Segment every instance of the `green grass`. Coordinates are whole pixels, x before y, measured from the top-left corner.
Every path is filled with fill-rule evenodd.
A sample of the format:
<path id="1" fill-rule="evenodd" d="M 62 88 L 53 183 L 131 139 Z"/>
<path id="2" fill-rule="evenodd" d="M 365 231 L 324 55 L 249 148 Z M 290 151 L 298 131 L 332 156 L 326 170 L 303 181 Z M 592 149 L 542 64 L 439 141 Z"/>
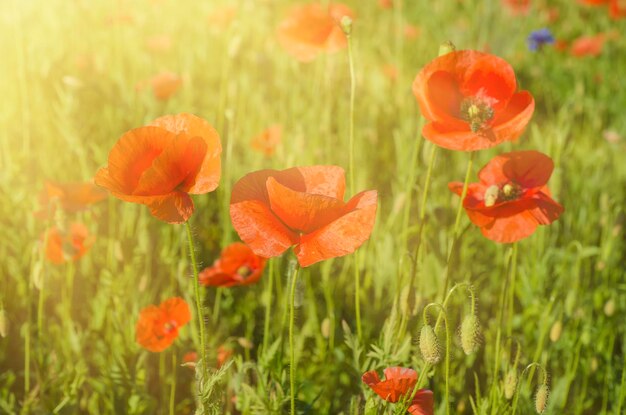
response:
<path id="1" fill-rule="evenodd" d="M 74 264 L 55 266 L 44 261 L 40 246 L 46 223 L 33 217 L 44 180 L 88 181 L 105 162 L 112 144 L 126 131 L 167 113 L 192 112 L 208 120 L 219 131 L 224 149 L 222 180 L 216 192 L 195 197 L 196 211 L 191 220 L 199 262 L 209 266 L 227 243 L 238 239 L 227 216 L 231 185 L 245 173 L 267 167 L 282 169 L 298 165 L 335 164 L 349 168 L 350 75 L 347 50 L 300 65 L 280 48 L 273 32 L 292 2 L 284 0 L 190 1 L 7 0 L 0 11 L 0 47 L 2 51 L 0 125 L 0 303 L 7 320 L 6 336 L 0 338 L 0 413 L 119 414 L 169 413 L 171 383 L 176 376 L 175 413 L 190 413 L 195 409 L 194 371 L 182 366 L 172 372 L 172 360 L 195 348 L 197 324 L 188 324 L 172 347 L 157 355 L 136 345 L 134 327 L 140 309 L 176 294 L 195 304 L 185 226 L 163 224 L 149 215 L 148 209 L 112 198 L 77 216 L 97 238 L 89 253 Z M 440 43 L 449 39 L 462 49 L 482 49 L 487 46 L 514 66 L 521 87 L 533 93 L 538 109 L 521 140 L 476 153 L 470 180 L 493 155 L 516 149 L 536 149 L 553 157 L 556 167 L 548 186 L 566 211 L 558 221 L 518 243 L 515 286 L 509 286 L 512 248 L 487 241 L 462 213 L 459 244 L 451 258 L 449 287 L 465 281 L 473 286 L 484 336 L 478 353 L 465 357 L 455 331 L 470 310 L 468 291 L 456 289 L 446 307 L 451 339 L 449 379 L 451 413 L 511 414 L 512 402 L 505 398 L 503 381 L 519 353 L 518 373 L 535 361 L 547 370 L 551 392 L 546 414 L 618 414 L 626 409 L 626 240 L 624 236 L 626 193 L 626 53 L 624 35 L 608 41 L 601 57 L 578 59 L 552 49 L 529 53 L 524 42 L 528 32 L 548 25 L 541 0 L 527 17 L 510 17 L 497 1 L 405 1 L 403 9 L 382 10 L 376 1 L 345 0 L 358 13 L 352 31 L 356 75 L 354 188 L 379 190 L 377 225 L 368 243 L 359 249 L 362 337 L 357 336 L 354 301 L 354 257 L 338 258 L 301 270 L 296 288 L 295 352 L 297 361 L 297 407 L 301 414 L 373 414 L 394 413 L 360 381 L 363 371 L 397 365 L 415 368 L 435 394 L 436 414 L 445 414 L 443 362 L 421 374 L 424 364 L 417 344 L 424 306 L 441 299 L 458 200 L 446 187 L 449 181 L 463 181 L 469 154 L 438 150 L 426 201 L 415 289 L 409 286 L 431 144 L 420 137 L 422 121 L 410 84 L 423 65 L 436 56 Z M 232 364 L 213 374 L 203 392 L 210 395 L 207 413 L 289 414 L 288 277 L 292 253 L 273 259 L 260 283 L 246 288 L 203 289 L 210 364 L 214 367 L 218 345 L 227 344 L 235 350 Z M 549 26 L 559 39 L 600 32 L 626 33 L 624 21 L 611 21 L 605 8 L 587 8 L 566 0 L 555 2 L 562 16 Z M 156 101 L 149 90 L 135 91 L 135 85 L 164 69 L 179 73 L 185 81 L 180 91 L 167 102 Z M 273 123 L 283 124 L 283 141 L 271 159 L 250 149 L 251 138 Z M 534 414 L 534 391 L 541 379 L 534 365 L 521 381 L 516 414 Z M 237 2 L 238 16 L 225 28 L 209 23 L 210 10 Z M 172 49 L 156 53 L 145 49 L 146 38 L 163 33 L 172 37 Z M 418 39 L 405 39 L 400 31 L 406 22 L 422 28 Z M 273 270 L 269 334 L 263 338 L 269 294 L 269 270 Z M 383 64 L 396 64 L 400 77 L 393 83 L 381 72 Z M 132 15 L 133 23 L 106 24 L 107 16 Z M 606 130 L 616 131 L 623 139 L 611 143 L 602 137 Z M 91 62 L 85 69 L 76 65 L 77 58 Z M 436 320 L 436 308 L 430 307 L 431 325 Z M 563 325 L 558 339 L 553 325 Z"/>

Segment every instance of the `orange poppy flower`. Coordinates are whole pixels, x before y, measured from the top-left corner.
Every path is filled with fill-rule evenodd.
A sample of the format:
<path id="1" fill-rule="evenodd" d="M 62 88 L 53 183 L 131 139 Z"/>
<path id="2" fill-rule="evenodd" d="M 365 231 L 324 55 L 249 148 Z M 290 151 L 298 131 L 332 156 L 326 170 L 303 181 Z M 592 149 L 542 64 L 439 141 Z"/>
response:
<path id="1" fill-rule="evenodd" d="M 597 56 L 601 55 L 606 37 L 604 34 L 599 34 L 594 36 L 583 36 L 578 38 L 572 43 L 570 51 L 572 55 L 576 57 Z"/>
<path id="2" fill-rule="evenodd" d="M 94 237 L 90 235 L 86 226 L 80 223 L 71 223 L 69 230 L 61 230 L 56 227 L 52 227 L 41 238 L 46 242 L 45 251 L 46 258 L 51 262 L 55 264 L 62 264 L 71 261 L 75 261 L 87 253 L 95 241 Z"/>
<path id="3" fill-rule="evenodd" d="M 182 78 L 176 74 L 172 72 L 161 72 L 153 77 L 150 81 L 155 98 L 162 100 L 167 100 L 177 92 L 182 84 Z"/>
<path id="4" fill-rule="evenodd" d="M 403 33 L 404 37 L 408 40 L 413 40 L 420 36 L 421 30 L 419 27 L 411 24 L 406 24 L 403 29 Z"/>
<path id="5" fill-rule="evenodd" d="M 125 201 L 147 205 L 154 217 L 169 223 L 182 223 L 189 219 L 195 207 L 189 194 L 203 194 L 213 191 L 218 185 L 220 177 L 220 160 L 221 146 L 218 134 L 208 122 L 192 114 L 183 113 L 176 115 L 167 115 L 154 120 L 152 125 L 131 130 L 124 134 L 114 146 L 109 155 L 108 166 L 99 170 L 95 177 L 96 184 L 107 189 L 116 197 Z"/>
<path id="6" fill-rule="evenodd" d="M 347 47 L 347 39 L 340 26 L 341 19 L 345 16 L 354 18 L 353 11 L 343 4 L 332 4 L 327 6 L 316 3 L 303 5 L 293 8 L 289 15 L 279 26 L 277 31 L 278 41 L 286 51 L 300 61 L 307 62 L 314 60 L 322 52 L 332 53 Z"/>
<path id="7" fill-rule="evenodd" d="M 502 0 L 503 5 L 509 10 L 511 14 L 516 15 L 525 15 L 529 12 L 531 4 L 530 0 Z"/>
<path id="8" fill-rule="evenodd" d="M 389 9 L 393 7 L 393 0 L 379 0 L 379 4 L 382 8 Z"/>
<path id="9" fill-rule="evenodd" d="M 258 256 L 246 245 L 242 243 L 233 243 L 224 249 L 219 259 L 215 261 L 213 265 L 203 270 L 199 276 L 199 281 L 201 285 L 212 286 L 229 287 L 237 285 L 249 285 L 255 283 L 261 278 L 266 259 Z"/>
<path id="10" fill-rule="evenodd" d="M 624 0 L 611 0 L 609 6 L 610 16 L 614 19 L 626 18 L 626 1 Z"/>
<path id="11" fill-rule="evenodd" d="M 254 137 L 251 143 L 252 148 L 264 154 L 269 157 L 273 155 L 275 151 L 277 146 L 280 144 L 282 136 L 282 127 L 279 125 L 272 125 L 260 134 L 258 136 Z"/>
<path id="12" fill-rule="evenodd" d="M 86 209 L 91 205 L 101 201 L 107 197 L 107 193 L 101 188 L 90 182 L 75 182 L 61 183 L 50 181 L 46 181 L 43 189 L 39 196 L 39 199 L 42 209 L 34 214 L 38 217 L 48 217 L 48 213 L 53 214 L 56 207 L 59 206 L 65 211 L 69 213 L 74 213 Z"/>
<path id="13" fill-rule="evenodd" d="M 597 6 L 607 4 L 611 1 L 609 0 L 579 0 L 579 2 L 586 5 Z"/>
<path id="14" fill-rule="evenodd" d="M 564 209 L 561 205 L 552 199 L 546 183 L 551 175 L 554 167 L 552 160 L 546 155 L 536 151 L 518 151 L 495 156 L 478 174 L 480 182 L 469 184 L 466 197 L 463 201 L 463 205 L 471 221 L 480 228 L 485 237 L 499 243 L 512 243 L 527 237 L 534 233 L 538 225 L 547 225 L 558 219 Z M 463 184 L 459 182 L 449 184 L 450 190 L 458 195 L 462 193 Z"/>
<path id="15" fill-rule="evenodd" d="M 136 325 L 136 340 L 139 345 L 152 352 L 160 352 L 169 347 L 178 336 L 179 330 L 191 320 L 191 314 L 190 309 L 185 300 L 179 297 L 173 297 L 162 302 L 159 306 L 151 305 L 141 310 L 139 319 Z"/>
<path id="16" fill-rule="evenodd" d="M 222 345 L 218 347 L 217 352 L 217 367 L 218 369 L 224 365 L 233 354 L 233 350 L 226 346 Z"/>
<path id="17" fill-rule="evenodd" d="M 417 372 L 412 369 L 400 367 L 392 367 L 384 369 L 385 380 L 381 380 L 377 372 L 373 370 L 365 373 L 362 377 L 362 381 L 366 384 L 377 394 L 383 399 L 389 402 L 394 403 L 401 401 L 408 395 L 412 393 L 417 383 Z M 420 389 L 415 394 L 408 409 L 409 413 L 415 415 L 433 415 L 434 411 L 434 399 L 432 391 L 425 389 Z"/>
<path id="18" fill-rule="evenodd" d="M 305 267 L 326 259 L 343 256 L 352 253 L 369 238 L 375 221 L 377 202 L 377 191 L 364 191 L 352 197 L 347 203 L 343 202 L 345 187 L 344 169 L 336 166 L 294 167 L 283 171 L 263 170 L 246 175 L 234 185 L 231 199 L 230 212 L 232 222 L 241 239 L 258 255 L 267 258 L 279 256 L 291 246 L 295 245 L 295 252 L 301 266 Z"/>
<path id="19" fill-rule="evenodd" d="M 194 368 L 197 361 L 198 356 L 196 352 L 194 351 L 190 351 L 185 354 L 182 359 L 183 361 L 183 365 L 193 368 Z"/>
<path id="20" fill-rule="evenodd" d="M 429 121 L 421 130 L 425 138 L 442 147 L 453 150 L 472 151 L 493 147 L 505 141 L 515 141 L 523 132 L 533 113 L 535 104 L 532 95 L 526 91 L 516 92 L 517 85 L 513 69 L 506 61 L 496 56 L 472 50 L 450 52 L 435 59 L 425 66 L 417 76 L 413 84 L 413 92 L 417 99 L 423 116 Z"/>

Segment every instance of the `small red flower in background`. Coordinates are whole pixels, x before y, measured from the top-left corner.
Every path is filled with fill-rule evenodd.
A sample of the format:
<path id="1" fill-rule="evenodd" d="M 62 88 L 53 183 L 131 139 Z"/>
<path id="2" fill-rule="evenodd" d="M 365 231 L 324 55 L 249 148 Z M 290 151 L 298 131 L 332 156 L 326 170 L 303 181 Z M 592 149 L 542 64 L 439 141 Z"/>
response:
<path id="1" fill-rule="evenodd" d="M 71 223 L 69 230 L 62 230 L 56 227 L 52 227 L 42 237 L 46 244 L 45 249 L 46 258 L 51 262 L 55 264 L 62 264 L 71 261 L 75 261 L 87 253 L 95 241 L 94 237 L 90 235 L 86 226 L 80 223 Z"/>
<path id="2" fill-rule="evenodd" d="M 295 244 L 295 252 L 301 266 L 305 267 L 326 259 L 343 256 L 352 253 L 368 239 L 374 226 L 377 204 L 377 191 L 364 191 L 354 196 L 347 203 L 343 202 L 345 187 L 344 169 L 336 166 L 294 167 L 283 171 L 263 170 L 247 174 L 234 185 L 231 199 L 230 212 L 232 223 L 239 236 L 257 255 L 267 258 L 278 256 Z"/>
<path id="3" fill-rule="evenodd" d="M 478 174 L 480 182 L 469 184 L 463 205 L 471 222 L 478 226 L 485 237 L 499 243 L 512 243 L 532 235 L 539 225 L 547 225 L 558 219 L 564 209 L 560 204 L 553 200 L 546 184 L 552 173 L 554 165 L 549 157 L 537 151 L 518 151 L 499 155 L 492 159 Z M 462 194 L 463 184 L 459 182 L 449 183 L 450 190 L 458 195 Z"/>
<path id="4" fill-rule="evenodd" d="M 199 274 L 199 281 L 201 285 L 212 286 L 229 287 L 237 285 L 249 285 L 255 283 L 261 278 L 266 259 L 258 256 L 246 245 L 242 243 L 232 243 L 222 251 L 220 258 L 214 262 L 212 266 L 205 269 Z"/>
<path id="5" fill-rule="evenodd" d="M 599 34 L 594 36 L 584 36 L 580 37 L 573 42 L 570 50 L 572 55 L 576 57 L 597 56 L 601 55 L 606 38 L 605 34 Z"/>
<path id="6" fill-rule="evenodd" d="M 162 302 L 159 306 L 151 305 L 141 310 L 139 319 L 136 325 L 136 339 L 137 343 L 146 349 L 153 352 L 161 352 L 171 345 L 178 336 L 179 329 L 186 325 L 191 319 L 191 313 L 188 304 L 181 297 L 173 297 Z"/>
<path id="7" fill-rule="evenodd" d="M 422 133 L 425 138 L 442 147 L 453 150 L 473 151 L 492 147 L 506 141 L 515 141 L 523 132 L 533 113 L 535 104 L 532 95 L 526 91 L 516 92 L 517 85 L 513 69 L 506 61 L 496 56 L 472 50 L 450 52 L 435 59 L 425 66 L 417 76 L 413 84 L 413 92 L 417 99 L 423 116 L 429 121 L 423 128 Z"/>
<path id="8" fill-rule="evenodd" d="M 183 361 L 183 366 L 194 368 L 197 361 L 198 357 L 197 353 L 194 351 L 190 351 L 185 354 L 182 359 Z"/>
<path id="9" fill-rule="evenodd" d="M 531 4 L 530 0 L 502 0 L 502 4 L 508 9 L 511 14 L 516 15 L 525 15 L 529 13 Z"/>
<path id="10" fill-rule="evenodd" d="M 74 182 L 62 183 L 47 181 L 42 191 L 39 196 L 40 205 L 42 206 L 41 210 L 34 214 L 38 217 L 50 217 L 58 205 L 66 212 L 73 213 L 86 209 L 91 205 L 104 200 L 107 196 L 107 192 L 90 182 Z"/>
<path id="11" fill-rule="evenodd" d="M 217 367 L 218 369 L 222 367 L 230 358 L 233 354 L 233 350 L 230 347 L 222 345 L 218 347 L 217 352 Z"/>
<path id="12" fill-rule="evenodd" d="M 593 6 L 608 5 L 609 7 L 609 14 L 611 18 L 615 19 L 626 18 L 626 1 L 622 0 L 578 0 L 584 4 Z"/>
<path id="13" fill-rule="evenodd" d="M 347 47 L 347 39 L 340 26 L 341 19 L 345 16 L 354 18 L 353 12 L 346 6 L 342 4 L 330 4 L 329 6 L 313 3 L 314 4 L 303 5 L 293 8 L 287 17 L 279 26 L 277 31 L 278 41 L 286 51 L 300 61 L 307 62 L 314 60 L 321 53 L 332 53 Z"/>
<path id="14" fill-rule="evenodd" d="M 277 146 L 280 144 L 282 136 L 282 127 L 279 125 L 272 125 L 260 134 L 252 139 L 251 144 L 253 149 L 260 152 L 269 157 L 273 155 L 275 151 Z"/>
<path id="15" fill-rule="evenodd" d="M 379 5 L 383 8 L 388 9 L 393 8 L 394 4 L 393 5 L 393 0 L 379 0 Z"/>
<path id="16" fill-rule="evenodd" d="M 151 86 L 153 91 L 154 97 L 160 100 L 166 100 L 173 96 L 180 88 L 182 84 L 182 78 L 176 74 L 172 72 L 163 72 L 154 76 L 150 81 Z"/>
<path id="17" fill-rule="evenodd" d="M 417 382 L 417 372 L 412 369 L 400 367 L 391 367 L 384 370 L 385 380 L 381 380 L 377 372 L 373 370 L 364 373 L 361 380 L 383 399 L 394 404 L 412 394 Z M 425 389 L 420 389 L 415 394 L 407 411 L 413 415 L 432 415 L 434 411 L 434 400 L 432 391 Z"/>
<path id="18" fill-rule="evenodd" d="M 403 36 L 408 40 L 413 40 L 419 37 L 421 30 L 419 27 L 411 24 L 406 24 L 403 28 Z"/>
<path id="19" fill-rule="evenodd" d="M 218 134 L 208 122 L 194 115 L 183 113 L 181 114 L 164 116 L 155 120 L 152 125 L 131 130 L 124 134 L 114 146 L 109 155 L 108 166 L 99 170 L 95 177 L 96 184 L 107 189 L 116 197 L 125 201 L 147 205 L 154 217 L 169 223 L 182 223 L 189 219 L 195 207 L 189 194 L 203 194 L 213 191 L 218 185 L 220 177 L 220 162 L 221 146 Z"/>

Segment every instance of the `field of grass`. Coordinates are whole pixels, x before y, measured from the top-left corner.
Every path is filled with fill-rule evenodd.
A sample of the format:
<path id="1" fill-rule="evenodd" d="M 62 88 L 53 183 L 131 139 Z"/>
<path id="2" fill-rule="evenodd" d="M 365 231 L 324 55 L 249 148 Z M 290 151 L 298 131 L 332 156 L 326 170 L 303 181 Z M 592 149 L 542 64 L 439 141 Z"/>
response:
<path id="1" fill-rule="evenodd" d="M 1 91 L 0 126 L 0 414 L 289 414 L 293 391 L 297 414 L 406 414 L 401 404 L 386 403 L 360 379 L 366 371 L 398 366 L 416 369 L 422 387 L 434 391 L 435 414 L 533 414 L 537 389 L 544 384 L 550 388 L 546 414 L 623 414 L 626 404 L 626 20 L 611 20 L 607 6 L 587 6 L 572 0 L 532 0 L 528 14 L 515 14 L 497 0 L 394 0 L 394 7 L 384 8 L 376 0 L 344 0 L 355 14 L 350 41 L 355 75 L 352 80 L 348 47 L 301 64 L 282 48 L 275 31 L 296 0 L 5 0 L 0 10 Z M 200 350 L 194 280 L 186 225 L 161 222 L 146 207 L 110 197 L 82 211 L 42 218 L 40 195 L 46 183 L 91 181 L 122 134 L 164 115 L 190 112 L 207 120 L 220 134 L 222 174 L 216 191 L 193 197 L 196 209 L 189 220 L 199 269 L 210 266 L 227 244 L 239 240 L 228 213 L 233 184 L 246 174 L 263 168 L 284 169 L 296 166 L 337 165 L 346 169 L 347 197 L 367 188 L 379 191 L 375 226 L 370 239 L 353 254 L 299 269 L 294 291 L 293 338 L 289 334 L 295 256 L 291 250 L 269 260 L 258 283 L 245 286 L 200 288 L 206 345 L 207 375 L 200 364 L 181 364 L 186 353 Z M 530 91 L 537 105 L 522 138 L 473 153 L 441 149 L 421 136 L 424 119 L 410 87 L 420 68 L 438 56 L 440 43 L 450 40 L 459 49 L 487 50 L 511 63 L 521 89 Z M 548 183 L 553 197 L 566 209 L 558 220 L 515 244 L 499 244 L 485 238 L 459 207 L 459 197 L 448 190 L 448 182 L 464 180 L 470 159 L 469 182 L 477 182 L 477 173 L 494 155 L 517 150 L 537 150 L 551 157 L 556 167 Z M 156 354 L 137 345 L 135 328 L 141 309 L 175 296 L 187 299 L 193 317 L 169 348 Z M 46 259 L 46 228 L 83 222 L 94 241 L 82 258 L 56 265 Z M 426 363 L 418 340 L 426 319 L 435 329 L 442 361 L 433 365 Z M 458 328 L 474 309 L 481 328 L 476 352 L 465 355 Z M 573 56 L 568 47 L 577 37 L 604 34 L 604 47 L 597 56 Z M 529 51 L 525 41 L 531 31 L 545 27 L 568 46 Z M 156 99 L 150 79 L 166 71 L 179 77 L 179 88 L 169 99 Z M 282 137 L 271 156 L 257 150 L 250 141 L 272 125 L 281 125 Z"/>

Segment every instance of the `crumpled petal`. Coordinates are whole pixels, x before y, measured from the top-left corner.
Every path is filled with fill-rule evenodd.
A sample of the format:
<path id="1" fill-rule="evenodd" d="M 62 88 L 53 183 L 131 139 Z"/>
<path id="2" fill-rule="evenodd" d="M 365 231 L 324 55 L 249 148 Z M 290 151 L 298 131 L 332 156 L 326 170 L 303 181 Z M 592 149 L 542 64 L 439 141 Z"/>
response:
<path id="1" fill-rule="evenodd" d="M 300 244 L 294 249 L 301 267 L 305 267 L 326 259 L 347 255 L 353 252 L 368 239 L 372 231 L 375 221 L 377 205 L 377 191 L 364 191 L 354 196 L 346 205 L 347 213 L 324 227 L 309 234 L 301 235 Z"/>
<path id="2" fill-rule="evenodd" d="M 191 137 L 201 137 L 206 144 L 206 152 L 200 169 L 193 181 L 186 183 L 184 190 L 190 194 L 204 194 L 215 190 L 218 186 L 221 175 L 221 156 L 222 149 L 219 136 L 216 130 L 205 120 L 192 114 L 186 113 L 182 113 L 174 115 L 168 115 L 160 117 L 153 121 L 152 125 L 160 127 L 177 134 L 184 133 Z"/>
<path id="3" fill-rule="evenodd" d="M 412 415 L 434 415 L 434 395 L 432 391 L 425 389 L 421 389 L 417 391 L 412 401 L 410 406 L 408 407 L 407 412 Z"/>
<path id="4" fill-rule="evenodd" d="M 537 151 L 530 150 L 528 151 L 518 151 L 502 154 L 495 157 L 478 173 L 480 180 L 484 183 L 496 184 L 501 183 L 514 182 L 526 188 L 530 188 L 542 186 L 546 184 L 550 177 L 554 168 L 554 164 L 550 157 Z"/>

